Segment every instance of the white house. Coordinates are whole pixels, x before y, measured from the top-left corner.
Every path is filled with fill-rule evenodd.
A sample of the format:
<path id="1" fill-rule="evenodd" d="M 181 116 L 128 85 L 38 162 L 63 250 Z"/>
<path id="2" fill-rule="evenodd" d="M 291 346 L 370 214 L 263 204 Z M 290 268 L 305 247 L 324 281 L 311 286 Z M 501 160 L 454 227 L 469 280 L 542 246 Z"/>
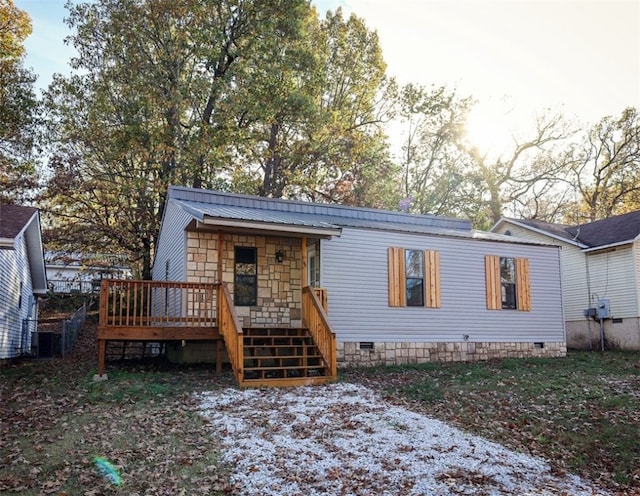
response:
<path id="1" fill-rule="evenodd" d="M 534 240 L 472 230 L 469 221 L 364 208 L 256 197 L 180 187 L 170 187 L 156 253 L 153 274 L 154 281 L 185 281 L 197 283 L 226 282 L 242 327 L 303 326 L 303 287 L 322 287 L 326 293 L 327 315 L 336 337 L 338 365 L 345 366 L 491 359 L 499 357 L 563 356 L 566 352 L 560 271 L 560 250 L 554 239 Z"/>
<path id="2" fill-rule="evenodd" d="M 31 352 L 31 333 L 37 331 L 38 305 L 38 296 L 46 295 L 47 287 L 39 212 L 36 208 L 13 205 L 0 205 L 0 359 L 12 358 Z"/>
<path id="3" fill-rule="evenodd" d="M 106 278 L 125 279 L 131 278 L 132 272 L 125 257 L 112 254 L 92 254 L 57 252 L 45 252 L 45 263 L 48 283 L 50 288 L 54 293 L 65 294 L 83 294 L 95 292 L 99 290 L 101 280 Z"/>
<path id="4" fill-rule="evenodd" d="M 574 225 L 553 224 L 539 221 L 502 218 L 491 230 L 496 233 L 508 234 L 536 242 L 552 242 L 561 246 L 562 288 L 567 336 L 567 345 L 572 348 L 589 349 L 599 349 L 602 345 L 609 349 L 621 349 L 640 350 L 640 210 L 585 224 Z"/>

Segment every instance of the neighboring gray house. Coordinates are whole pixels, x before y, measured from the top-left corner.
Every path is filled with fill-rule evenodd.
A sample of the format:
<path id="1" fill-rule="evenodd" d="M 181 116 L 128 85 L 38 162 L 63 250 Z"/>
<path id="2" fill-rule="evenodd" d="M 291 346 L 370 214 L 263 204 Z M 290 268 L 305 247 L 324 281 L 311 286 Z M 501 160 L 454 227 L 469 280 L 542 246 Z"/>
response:
<path id="1" fill-rule="evenodd" d="M 309 285 L 326 289 L 328 317 L 336 335 L 339 366 L 491 359 L 499 357 L 563 356 L 566 352 L 560 273 L 560 250 L 555 244 L 474 231 L 468 221 L 355 207 L 264 198 L 170 186 L 153 269 L 154 281 L 227 282 L 242 326 L 301 326 L 302 288 Z"/>
<path id="2" fill-rule="evenodd" d="M 31 333 L 37 331 L 38 297 L 46 294 L 47 289 L 39 213 L 37 209 L 30 207 L 0 204 L 0 359 L 12 358 L 31 352 Z"/>
<path id="3" fill-rule="evenodd" d="M 589 349 L 600 349 L 602 336 L 606 348 L 640 350 L 640 210 L 581 225 L 570 225 L 554 224 L 538 221 L 503 218 L 492 228 L 493 232 L 511 235 L 537 242 L 552 242 L 561 246 L 562 277 L 564 310 L 567 333 L 567 345 L 572 348 Z"/>

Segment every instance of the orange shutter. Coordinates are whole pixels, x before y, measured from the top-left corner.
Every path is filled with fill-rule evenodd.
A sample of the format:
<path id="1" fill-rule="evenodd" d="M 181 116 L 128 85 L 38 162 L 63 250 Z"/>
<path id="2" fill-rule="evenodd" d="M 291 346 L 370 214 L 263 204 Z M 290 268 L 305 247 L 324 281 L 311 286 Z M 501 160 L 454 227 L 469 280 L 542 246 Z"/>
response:
<path id="1" fill-rule="evenodd" d="M 404 248 L 394 248 L 392 247 L 388 249 L 388 271 L 389 275 L 388 280 L 389 306 L 396 307 L 406 306 L 405 272 L 404 252 Z"/>
<path id="2" fill-rule="evenodd" d="M 529 274 L 529 260 L 525 258 L 516 258 L 516 283 L 517 305 L 517 309 L 521 311 L 531 311 L 530 279 Z"/>
<path id="3" fill-rule="evenodd" d="M 440 289 L 440 256 L 439 252 L 430 250 L 425 250 L 424 254 L 425 258 L 425 306 L 431 308 L 440 308 L 441 304 Z"/>
<path id="4" fill-rule="evenodd" d="M 485 260 L 486 297 L 487 305 L 487 309 L 492 310 L 501 310 L 502 308 L 501 286 L 500 275 L 500 257 L 496 256 L 486 255 Z"/>

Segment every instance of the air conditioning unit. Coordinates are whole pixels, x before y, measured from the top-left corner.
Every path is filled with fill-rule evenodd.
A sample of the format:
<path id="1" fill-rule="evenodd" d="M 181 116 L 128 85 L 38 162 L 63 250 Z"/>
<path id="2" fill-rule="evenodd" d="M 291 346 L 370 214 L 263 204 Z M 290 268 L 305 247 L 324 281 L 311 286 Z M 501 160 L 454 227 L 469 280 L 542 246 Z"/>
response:
<path id="1" fill-rule="evenodd" d="M 53 332 L 40 332 L 37 339 L 38 343 L 38 358 L 53 358 L 54 354 L 55 336 Z"/>

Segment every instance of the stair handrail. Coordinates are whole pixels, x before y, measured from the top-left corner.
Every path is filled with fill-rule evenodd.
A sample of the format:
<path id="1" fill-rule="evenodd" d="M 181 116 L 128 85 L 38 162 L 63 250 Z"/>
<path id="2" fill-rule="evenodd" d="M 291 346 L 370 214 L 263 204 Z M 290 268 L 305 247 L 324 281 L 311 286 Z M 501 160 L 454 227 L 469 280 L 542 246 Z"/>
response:
<path id="1" fill-rule="evenodd" d="M 337 362 L 336 339 L 335 333 L 332 328 L 327 315 L 313 287 L 307 286 L 303 288 L 303 324 L 307 327 L 315 342 L 317 347 L 330 369 L 330 377 L 334 379 L 337 378 Z"/>
<path id="2" fill-rule="evenodd" d="M 218 307 L 217 312 L 219 333 L 223 337 L 234 373 L 239 384 L 243 384 L 244 376 L 243 367 L 244 363 L 243 336 L 243 330 L 238 317 L 228 289 L 226 283 L 220 282 L 218 285 Z"/>

